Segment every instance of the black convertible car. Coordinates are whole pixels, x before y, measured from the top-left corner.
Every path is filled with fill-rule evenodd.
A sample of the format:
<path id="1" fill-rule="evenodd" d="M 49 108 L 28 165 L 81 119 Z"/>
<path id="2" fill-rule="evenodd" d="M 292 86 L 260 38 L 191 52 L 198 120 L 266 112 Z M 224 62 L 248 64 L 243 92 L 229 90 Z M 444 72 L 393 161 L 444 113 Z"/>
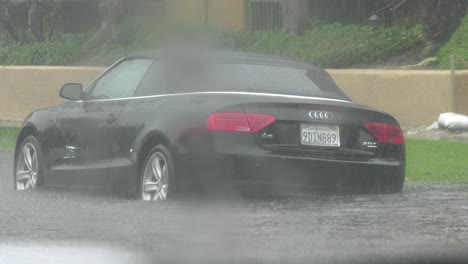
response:
<path id="1" fill-rule="evenodd" d="M 338 87 L 325 71 L 315 66 L 283 58 L 222 51 L 200 51 L 194 52 L 174 50 L 143 52 L 119 60 L 83 91 L 81 84 L 65 84 L 60 91 L 60 96 L 71 101 L 60 105 L 38 110 L 27 116 L 17 140 L 14 158 L 14 185 L 17 190 L 34 189 L 41 185 L 124 189 L 144 200 L 163 200 L 177 193 L 189 190 L 211 191 L 226 183 L 251 190 L 303 193 L 315 189 L 360 193 L 392 193 L 402 191 L 405 177 L 405 141 L 398 122 L 389 114 L 353 103 Z"/>

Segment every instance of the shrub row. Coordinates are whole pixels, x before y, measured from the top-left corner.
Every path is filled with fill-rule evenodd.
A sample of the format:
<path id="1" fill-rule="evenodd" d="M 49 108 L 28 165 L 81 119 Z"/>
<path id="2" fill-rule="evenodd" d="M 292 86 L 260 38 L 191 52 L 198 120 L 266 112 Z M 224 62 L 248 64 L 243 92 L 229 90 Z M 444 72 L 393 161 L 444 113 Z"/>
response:
<path id="1" fill-rule="evenodd" d="M 134 18 L 130 17 L 123 22 L 120 28 L 120 34 L 112 42 L 101 47 L 93 57 L 88 59 L 88 64 L 102 65 L 109 64 L 128 53 L 138 50 L 159 47 L 164 44 L 163 40 L 171 39 L 190 44 L 195 43 L 217 47 L 260 53 L 287 56 L 326 67 L 340 68 L 359 63 L 368 63 L 379 62 L 389 55 L 417 47 L 424 41 L 423 27 L 417 27 L 409 29 L 396 27 L 388 28 L 373 28 L 365 25 L 313 24 L 310 30 L 299 36 L 283 32 L 276 32 L 248 31 L 224 33 L 211 30 L 203 30 L 190 28 L 180 29 L 169 28 L 159 23 L 141 18 Z M 84 40 L 83 36 L 62 35 L 49 42 L 35 43 L 20 46 L 10 42 L 0 40 L 0 64 L 66 65 L 74 63 L 83 58 L 82 44 Z"/>
<path id="2" fill-rule="evenodd" d="M 450 69 L 450 57 L 452 53 L 454 53 L 464 60 L 468 62 L 468 14 L 463 20 L 461 25 L 458 30 L 454 33 L 448 43 L 440 50 L 438 55 L 439 67 L 442 69 Z M 468 65 L 461 63 L 456 63 L 457 69 L 468 69 Z"/>
<path id="3" fill-rule="evenodd" d="M 20 45 L 5 38 L 0 38 L 0 65 L 69 65 L 75 63 L 81 58 L 82 52 L 82 48 L 81 46 L 85 39 L 82 35 L 69 35 L 66 34 L 62 35 L 55 36 L 51 41 L 39 42 L 33 42 L 26 44 Z"/>
<path id="4" fill-rule="evenodd" d="M 417 27 L 410 29 L 406 29 L 395 27 L 386 29 L 360 25 L 349 25 L 345 26 L 338 24 L 333 24 L 329 25 L 318 25 L 300 37 L 289 33 L 267 32 L 243 32 L 226 34 L 233 47 L 239 49 L 246 51 L 265 53 L 293 57 L 325 67 L 331 67 L 338 68 L 347 66 L 358 63 L 368 63 L 379 62 L 389 55 L 414 48 L 424 42 L 424 36 L 422 27 Z"/>

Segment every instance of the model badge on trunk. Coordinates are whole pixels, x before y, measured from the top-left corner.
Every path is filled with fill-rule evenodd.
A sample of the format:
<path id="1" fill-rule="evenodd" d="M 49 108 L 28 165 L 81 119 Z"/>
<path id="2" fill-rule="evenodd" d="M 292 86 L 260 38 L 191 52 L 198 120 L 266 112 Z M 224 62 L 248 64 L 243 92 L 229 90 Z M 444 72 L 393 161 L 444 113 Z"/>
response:
<path id="1" fill-rule="evenodd" d="M 261 137 L 265 139 L 273 139 L 274 137 L 274 135 L 272 134 L 268 134 L 264 132 Z"/>

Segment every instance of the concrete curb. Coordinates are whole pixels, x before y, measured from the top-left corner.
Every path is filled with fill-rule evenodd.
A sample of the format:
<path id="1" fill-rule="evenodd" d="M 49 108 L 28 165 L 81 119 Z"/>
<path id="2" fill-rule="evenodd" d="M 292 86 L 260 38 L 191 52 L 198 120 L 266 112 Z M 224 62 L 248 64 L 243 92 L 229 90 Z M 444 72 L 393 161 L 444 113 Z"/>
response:
<path id="1" fill-rule="evenodd" d="M 21 127 L 22 125 L 22 121 L 18 120 L 0 120 L 0 127 Z"/>

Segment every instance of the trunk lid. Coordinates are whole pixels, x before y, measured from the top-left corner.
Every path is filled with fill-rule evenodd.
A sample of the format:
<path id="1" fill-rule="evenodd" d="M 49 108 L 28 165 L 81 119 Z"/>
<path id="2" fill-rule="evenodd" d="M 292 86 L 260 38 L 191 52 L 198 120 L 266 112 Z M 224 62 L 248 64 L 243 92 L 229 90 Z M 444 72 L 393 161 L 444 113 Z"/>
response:
<path id="1" fill-rule="evenodd" d="M 275 117 L 276 121 L 253 134 L 260 147 L 273 153 L 284 155 L 292 154 L 296 156 L 306 156 L 353 160 L 366 160 L 379 157 L 384 144 L 380 142 L 364 127 L 367 122 L 378 122 L 390 124 L 398 124 L 392 117 L 384 113 L 349 103 L 336 104 L 336 102 L 323 104 L 327 101 L 312 103 L 294 103 L 278 102 L 247 103 L 242 105 L 243 111 L 247 113 L 269 114 Z"/>

